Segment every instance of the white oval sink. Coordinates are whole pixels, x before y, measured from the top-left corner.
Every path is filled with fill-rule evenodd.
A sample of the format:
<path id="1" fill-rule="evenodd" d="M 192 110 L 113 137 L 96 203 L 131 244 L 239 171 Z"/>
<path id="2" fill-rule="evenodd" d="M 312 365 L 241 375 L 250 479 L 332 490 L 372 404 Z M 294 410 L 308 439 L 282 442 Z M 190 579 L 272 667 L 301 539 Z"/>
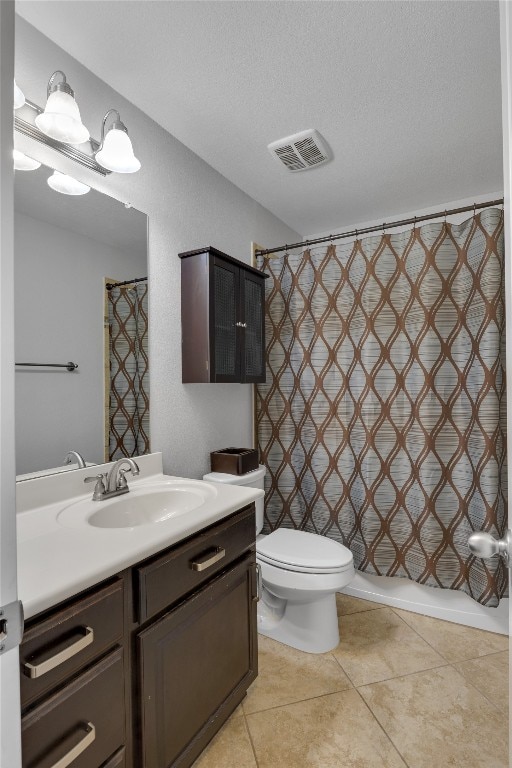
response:
<path id="1" fill-rule="evenodd" d="M 126 494 L 103 501 L 82 500 L 65 507 L 57 516 L 58 522 L 67 527 L 74 527 L 86 525 L 107 529 L 128 528 L 162 523 L 174 517 L 187 513 L 201 506 L 211 497 L 215 495 L 215 491 L 205 483 L 190 481 L 190 483 L 182 483 L 176 484 L 166 483 L 132 489 Z"/>

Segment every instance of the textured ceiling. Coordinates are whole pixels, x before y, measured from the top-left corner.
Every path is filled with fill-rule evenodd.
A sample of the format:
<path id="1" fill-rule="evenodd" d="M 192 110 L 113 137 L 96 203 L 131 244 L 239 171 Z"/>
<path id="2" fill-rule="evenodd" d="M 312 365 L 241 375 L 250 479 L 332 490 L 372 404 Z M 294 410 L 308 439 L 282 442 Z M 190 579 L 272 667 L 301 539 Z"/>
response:
<path id="1" fill-rule="evenodd" d="M 309 234 L 499 190 L 502 186 L 499 17 L 498 2 L 444 1 L 274 2 L 197 2 L 43 1 L 19 0 L 18 13 L 183 142 L 217 170 L 299 232 Z M 295 132 L 317 127 L 330 146 L 335 159 L 321 168 L 291 175 L 268 154 L 266 144 Z"/>

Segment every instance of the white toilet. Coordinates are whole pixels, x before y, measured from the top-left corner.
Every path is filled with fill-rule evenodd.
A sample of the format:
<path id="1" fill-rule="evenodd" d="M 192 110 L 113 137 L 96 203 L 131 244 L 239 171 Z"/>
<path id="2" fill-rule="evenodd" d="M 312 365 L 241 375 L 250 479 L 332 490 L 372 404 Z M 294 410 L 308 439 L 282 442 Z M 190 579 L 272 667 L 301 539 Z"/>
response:
<path id="1" fill-rule="evenodd" d="M 306 652 L 321 653 L 331 650 L 339 644 L 339 633 L 336 606 L 335 593 L 350 582 L 354 577 L 353 555 L 347 548 L 335 541 L 319 535 L 281 527 L 268 535 L 260 535 L 263 526 L 264 504 L 262 497 L 256 501 L 256 557 L 261 569 L 263 587 L 262 598 L 258 604 L 258 632 L 276 640 Z M 260 465 L 259 469 L 242 475 L 236 475 L 212 472 L 202 478 L 207 481 L 249 486 L 263 489 L 266 469 Z"/>

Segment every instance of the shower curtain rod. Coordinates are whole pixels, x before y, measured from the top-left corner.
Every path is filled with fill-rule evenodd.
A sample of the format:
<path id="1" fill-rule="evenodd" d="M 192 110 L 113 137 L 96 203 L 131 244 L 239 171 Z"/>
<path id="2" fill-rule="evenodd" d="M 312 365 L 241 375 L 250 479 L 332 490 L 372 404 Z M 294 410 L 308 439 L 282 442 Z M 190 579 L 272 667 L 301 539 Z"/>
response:
<path id="1" fill-rule="evenodd" d="M 454 209 L 446 210 L 436 213 L 418 216 L 398 221 L 352 230 L 348 232 L 340 233 L 288 245 L 280 246 L 273 248 L 255 250 L 255 256 L 265 256 L 298 248 L 306 248 L 312 245 L 319 244 L 345 238 L 356 237 L 360 235 L 396 227 L 414 224 L 441 217 L 471 211 L 503 204 L 503 198 L 483 203 L 480 203 Z"/>
<path id="2" fill-rule="evenodd" d="M 106 290 L 110 290 L 115 287 L 132 284 L 147 280 L 147 276 L 143 277 L 124 281 L 113 283 L 106 283 Z"/>

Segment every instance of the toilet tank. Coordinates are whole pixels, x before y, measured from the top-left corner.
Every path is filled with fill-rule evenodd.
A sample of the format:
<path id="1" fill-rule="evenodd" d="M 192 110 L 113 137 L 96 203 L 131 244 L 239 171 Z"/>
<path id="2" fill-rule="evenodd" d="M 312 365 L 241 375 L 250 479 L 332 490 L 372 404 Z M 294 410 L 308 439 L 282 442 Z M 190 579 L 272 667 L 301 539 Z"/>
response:
<path id="1" fill-rule="evenodd" d="M 211 472 L 203 476 L 203 480 L 213 482 L 217 482 L 241 486 L 247 486 L 264 490 L 264 480 L 266 469 L 262 464 L 258 469 L 252 471 L 241 475 L 236 475 L 224 473 Z M 260 533 L 263 527 L 264 515 L 264 497 L 255 500 L 256 514 L 256 534 Z"/>

